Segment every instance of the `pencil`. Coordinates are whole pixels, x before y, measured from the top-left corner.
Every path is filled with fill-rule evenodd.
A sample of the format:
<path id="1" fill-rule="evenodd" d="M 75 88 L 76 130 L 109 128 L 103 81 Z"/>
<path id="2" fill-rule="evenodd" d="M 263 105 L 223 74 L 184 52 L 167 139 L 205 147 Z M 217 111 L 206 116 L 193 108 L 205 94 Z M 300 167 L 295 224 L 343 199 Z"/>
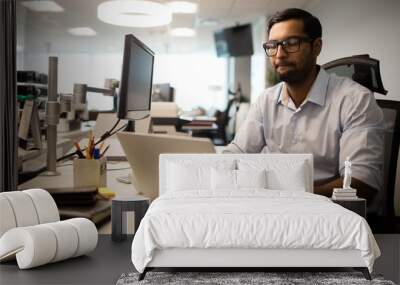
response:
<path id="1" fill-rule="evenodd" d="M 100 146 L 99 148 L 101 152 L 102 148 L 103 150 L 104 145 L 104 141 L 103 141 Z"/>
<path id="2" fill-rule="evenodd" d="M 76 152 L 78 155 L 78 157 L 82 159 L 83 158 L 85 158 L 84 154 L 83 154 L 79 144 L 78 142 L 74 142 L 74 144 L 77 150 Z"/>
<path id="3" fill-rule="evenodd" d="M 91 159 L 92 157 L 92 146 L 93 136 L 92 131 L 89 132 L 88 145 L 86 151 L 86 155 L 87 159 Z"/>
<path id="4" fill-rule="evenodd" d="M 100 158 L 102 158 L 108 149 L 109 149 L 110 145 L 108 145 L 102 153 L 101 152 Z"/>

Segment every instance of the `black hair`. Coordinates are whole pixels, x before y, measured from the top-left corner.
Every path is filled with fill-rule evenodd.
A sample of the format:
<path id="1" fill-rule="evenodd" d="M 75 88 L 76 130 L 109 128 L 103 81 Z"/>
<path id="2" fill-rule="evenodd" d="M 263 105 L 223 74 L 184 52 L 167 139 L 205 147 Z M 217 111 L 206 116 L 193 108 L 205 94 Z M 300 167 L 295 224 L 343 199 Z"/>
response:
<path id="1" fill-rule="evenodd" d="M 308 12 L 304 10 L 296 8 L 290 8 L 285 10 L 277 12 L 268 19 L 267 32 L 268 36 L 273 25 L 277 23 L 293 19 L 297 19 L 303 21 L 304 31 L 307 36 L 313 40 L 317 38 L 322 37 L 322 27 L 319 19 Z"/>

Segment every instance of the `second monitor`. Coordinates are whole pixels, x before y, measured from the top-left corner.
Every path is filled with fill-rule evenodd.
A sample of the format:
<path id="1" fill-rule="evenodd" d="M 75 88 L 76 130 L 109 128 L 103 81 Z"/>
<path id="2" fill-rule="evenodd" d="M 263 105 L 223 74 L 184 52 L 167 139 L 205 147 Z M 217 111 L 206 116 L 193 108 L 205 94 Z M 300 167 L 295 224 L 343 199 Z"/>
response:
<path id="1" fill-rule="evenodd" d="M 152 97 L 152 101 L 155 102 L 174 102 L 174 88 L 168 83 L 162 83 L 160 84 L 154 84 L 153 86 Z"/>
<path id="2" fill-rule="evenodd" d="M 127 34 L 125 39 L 122 70 L 118 107 L 118 118 L 130 120 L 140 120 L 150 115 L 153 74 L 154 58 L 154 52 L 132 34 Z"/>

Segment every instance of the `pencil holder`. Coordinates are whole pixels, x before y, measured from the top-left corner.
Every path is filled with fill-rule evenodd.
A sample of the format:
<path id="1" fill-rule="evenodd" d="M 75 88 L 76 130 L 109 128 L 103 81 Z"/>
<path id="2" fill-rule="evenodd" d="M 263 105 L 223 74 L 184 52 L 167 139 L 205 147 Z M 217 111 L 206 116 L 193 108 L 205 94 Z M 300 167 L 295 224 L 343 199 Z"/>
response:
<path id="1" fill-rule="evenodd" d="M 75 159 L 73 163 L 73 180 L 75 188 L 82 187 L 107 187 L 106 171 L 107 167 L 105 158 L 100 159 Z"/>

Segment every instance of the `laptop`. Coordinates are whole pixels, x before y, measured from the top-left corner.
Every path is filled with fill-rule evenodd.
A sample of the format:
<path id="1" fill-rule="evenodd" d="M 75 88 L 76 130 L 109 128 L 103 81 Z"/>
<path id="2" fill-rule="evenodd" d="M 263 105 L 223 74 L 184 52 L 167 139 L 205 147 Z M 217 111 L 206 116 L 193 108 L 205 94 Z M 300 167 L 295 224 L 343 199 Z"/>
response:
<path id="1" fill-rule="evenodd" d="M 196 138 L 185 136 L 180 136 L 153 134 L 142 134 L 127 132 L 121 132 L 116 134 L 126 155 L 128 161 L 132 169 L 132 182 L 136 191 L 152 200 L 158 197 L 159 193 L 159 155 L 163 153 L 215 153 L 215 149 L 211 140 L 204 138 Z"/>

